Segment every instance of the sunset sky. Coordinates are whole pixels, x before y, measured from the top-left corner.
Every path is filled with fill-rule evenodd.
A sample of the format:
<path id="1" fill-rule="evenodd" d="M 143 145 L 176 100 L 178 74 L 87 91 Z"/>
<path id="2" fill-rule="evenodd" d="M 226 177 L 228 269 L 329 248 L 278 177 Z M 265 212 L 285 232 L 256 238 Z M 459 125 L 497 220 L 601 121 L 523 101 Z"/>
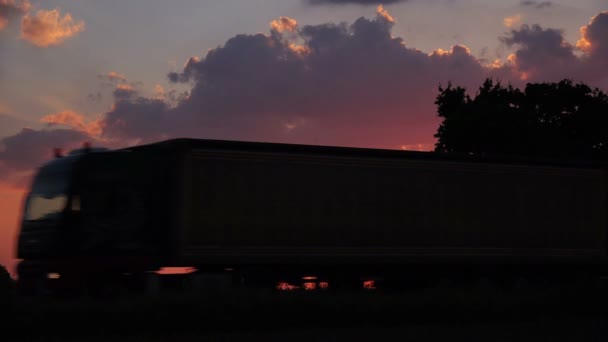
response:
<path id="1" fill-rule="evenodd" d="M 149 0 L 85 0 L 41 1 L 0 0 L 0 263 L 12 266 L 21 202 L 32 171 L 52 154 L 54 146 L 70 150 L 87 141 L 114 148 L 175 137 L 191 137 L 421 150 L 432 150 L 438 121 L 433 102 L 439 85 L 450 81 L 473 91 L 487 76 L 522 87 L 526 82 L 551 81 L 569 78 L 608 90 L 608 3 L 597 0 L 392 0 L 383 2 L 360 0 L 177 0 L 171 1 Z"/>

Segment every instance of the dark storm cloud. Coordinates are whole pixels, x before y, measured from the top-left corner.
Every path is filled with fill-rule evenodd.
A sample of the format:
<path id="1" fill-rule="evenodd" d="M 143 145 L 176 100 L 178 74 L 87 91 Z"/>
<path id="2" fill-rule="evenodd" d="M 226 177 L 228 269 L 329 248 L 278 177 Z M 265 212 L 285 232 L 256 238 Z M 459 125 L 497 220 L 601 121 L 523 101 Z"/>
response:
<path id="1" fill-rule="evenodd" d="M 527 7 L 532 7 L 537 9 L 541 9 L 551 7 L 553 6 L 553 3 L 550 1 L 539 1 L 525 0 L 520 3 L 520 5 Z"/>
<path id="2" fill-rule="evenodd" d="M 389 4 L 394 3 L 405 2 L 409 0 L 303 0 L 307 3 L 311 5 L 342 5 L 347 4 L 368 5 L 372 5 Z"/>

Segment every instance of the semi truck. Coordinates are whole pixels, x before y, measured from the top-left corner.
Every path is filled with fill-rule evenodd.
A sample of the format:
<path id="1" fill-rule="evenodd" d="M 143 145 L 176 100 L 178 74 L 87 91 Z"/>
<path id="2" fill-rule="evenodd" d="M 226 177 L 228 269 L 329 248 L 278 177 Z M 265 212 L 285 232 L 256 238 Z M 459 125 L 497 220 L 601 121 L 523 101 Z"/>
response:
<path id="1" fill-rule="evenodd" d="M 365 276 L 415 279 L 440 274 L 458 275 L 485 272 L 496 274 L 602 274 L 608 269 L 607 172 L 602 163 L 340 147 L 195 139 L 176 139 L 115 150 L 85 148 L 50 160 L 38 169 L 26 198 L 18 243 L 18 277 L 24 287 L 60 279 L 73 284 L 88 277 L 147 273 L 169 266 L 190 267 L 198 273 L 231 272 L 242 280 L 265 279 L 272 283 L 288 276 L 321 278 L 329 286 Z"/>

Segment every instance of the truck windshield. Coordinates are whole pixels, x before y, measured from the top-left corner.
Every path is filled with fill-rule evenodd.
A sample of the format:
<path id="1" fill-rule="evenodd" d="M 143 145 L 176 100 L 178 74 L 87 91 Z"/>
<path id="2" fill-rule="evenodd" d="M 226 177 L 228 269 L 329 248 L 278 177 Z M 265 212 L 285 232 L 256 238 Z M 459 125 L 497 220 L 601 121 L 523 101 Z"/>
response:
<path id="1" fill-rule="evenodd" d="M 46 220 L 51 219 L 57 216 L 66 208 L 67 200 L 67 177 L 63 174 L 41 172 L 34 180 L 31 192 L 27 201 L 27 205 L 24 218 L 26 220 Z"/>

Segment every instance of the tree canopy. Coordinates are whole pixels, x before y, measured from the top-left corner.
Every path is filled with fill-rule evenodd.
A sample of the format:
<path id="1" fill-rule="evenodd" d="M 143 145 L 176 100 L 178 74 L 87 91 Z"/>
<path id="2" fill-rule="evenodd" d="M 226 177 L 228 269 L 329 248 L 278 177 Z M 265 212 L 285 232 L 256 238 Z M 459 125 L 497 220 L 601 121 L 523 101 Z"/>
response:
<path id="1" fill-rule="evenodd" d="M 443 120 L 435 136 L 438 140 L 435 147 L 435 152 L 448 152 L 554 158 L 585 159 L 595 159 L 608 160 L 608 96 L 598 88 L 594 88 L 582 83 L 575 84 L 570 80 L 563 80 L 557 83 L 528 83 L 523 91 L 510 85 L 505 86 L 488 78 L 479 89 L 473 99 L 468 95 L 465 88 L 449 84 L 444 88 L 439 86 L 439 93 L 436 99 L 438 114 Z"/>

